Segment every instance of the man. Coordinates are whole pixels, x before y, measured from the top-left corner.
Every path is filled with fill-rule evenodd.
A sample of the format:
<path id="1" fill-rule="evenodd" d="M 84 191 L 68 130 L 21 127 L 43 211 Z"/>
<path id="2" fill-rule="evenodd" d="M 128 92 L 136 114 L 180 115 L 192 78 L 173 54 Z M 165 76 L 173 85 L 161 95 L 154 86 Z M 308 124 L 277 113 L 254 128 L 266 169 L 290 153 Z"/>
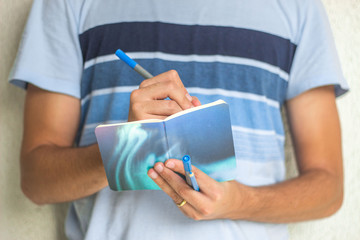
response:
<path id="1" fill-rule="evenodd" d="M 277 224 L 325 217 L 334 213 L 342 204 L 343 181 L 340 130 L 334 95 L 345 93 L 347 86 L 342 75 L 324 10 L 318 0 L 251 1 L 107 1 L 35 0 L 11 78 L 13 83 L 27 88 L 21 162 L 22 190 L 31 200 L 38 204 L 74 201 L 69 210 L 66 226 L 68 239 L 210 239 L 287 239 L 286 225 Z M 103 122 L 128 121 L 151 118 L 164 118 L 181 110 L 212 101 L 221 98 L 229 102 L 237 163 L 237 181 L 218 183 L 194 167 L 201 192 L 193 191 L 175 172 L 183 173 L 181 161 L 173 159 L 155 165 L 148 174 L 164 191 L 134 191 L 114 192 L 109 190 L 94 133 L 95 126 Z M 296 178 L 284 182 L 284 133 L 280 111 L 283 104 L 287 109 L 300 175 Z M 112 55 L 120 47 L 156 76 L 144 81 Z"/>

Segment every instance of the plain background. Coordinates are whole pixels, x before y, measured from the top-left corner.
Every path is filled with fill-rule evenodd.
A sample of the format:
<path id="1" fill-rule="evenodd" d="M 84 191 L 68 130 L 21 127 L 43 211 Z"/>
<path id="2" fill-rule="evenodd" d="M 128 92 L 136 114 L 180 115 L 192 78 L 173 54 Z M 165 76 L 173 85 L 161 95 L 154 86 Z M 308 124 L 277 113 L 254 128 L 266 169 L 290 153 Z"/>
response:
<path id="1" fill-rule="evenodd" d="M 19 151 L 21 142 L 22 128 L 23 106 L 25 92 L 9 84 L 7 79 L 17 51 L 18 46 L 32 0 L 0 0 L 0 240 L 26 239 L 33 240 L 65 239 L 63 231 L 67 204 L 37 206 L 24 197 L 20 189 L 19 172 Z M 360 97 L 359 79 L 360 75 L 360 0 L 322 0 L 328 13 L 345 76 L 351 88 L 350 92 L 337 100 L 341 121 L 343 141 L 343 149 L 345 176 L 345 198 L 342 208 L 334 215 L 326 219 L 293 224 L 289 225 L 291 240 L 312 240 L 325 239 L 352 240 L 359 239 L 360 233 L 360 111 L 359 103 Z M 288 177 L 296 175 L 296 170 L 291 149 L 291 143 L 287 142 L 287 151 Z"/>

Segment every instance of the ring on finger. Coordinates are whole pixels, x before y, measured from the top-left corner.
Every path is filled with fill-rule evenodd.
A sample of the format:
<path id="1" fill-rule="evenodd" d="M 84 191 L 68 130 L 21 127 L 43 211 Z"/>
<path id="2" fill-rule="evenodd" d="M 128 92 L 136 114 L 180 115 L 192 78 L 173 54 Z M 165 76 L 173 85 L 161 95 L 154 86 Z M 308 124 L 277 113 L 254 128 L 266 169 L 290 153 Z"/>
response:
<path id="1" fill-rule="evenodd" d="M 180 208 L 186 204 L 187 202 L 185 199 L 180 203 L 176 205 Z"/>

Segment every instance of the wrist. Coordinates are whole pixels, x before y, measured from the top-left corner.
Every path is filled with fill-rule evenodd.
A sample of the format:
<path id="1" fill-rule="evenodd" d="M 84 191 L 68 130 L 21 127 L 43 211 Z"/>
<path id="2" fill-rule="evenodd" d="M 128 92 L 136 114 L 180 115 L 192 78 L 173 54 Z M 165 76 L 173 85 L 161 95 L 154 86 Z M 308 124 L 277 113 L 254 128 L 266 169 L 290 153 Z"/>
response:
<path id="1" fill-rule="evenodd" d="M 229 181 L 229 185 L 231 185 L 231 192 L 232 196 L 231 200 L 231 211 L 229 211 L 228 216 L 229 219 L 238 220 L 246 220 L 250 219 L 254 212 L 259 211 L 259 200 L 256 188 L 244 185 L 234 180 L 233 181 Z"/>
<path id="2" fill-rule="evenodd" d="M 94 144 L 87 147 L 85 147 L 88 155 L 88 157 L 93 166 L 92 167 L 92 168 L 96 173 L 98 181 L 102 182 L 102 184 L 104 187 L 108 185 L 108 184 L 103 163 L 98 145 L 99 144 Z"/>

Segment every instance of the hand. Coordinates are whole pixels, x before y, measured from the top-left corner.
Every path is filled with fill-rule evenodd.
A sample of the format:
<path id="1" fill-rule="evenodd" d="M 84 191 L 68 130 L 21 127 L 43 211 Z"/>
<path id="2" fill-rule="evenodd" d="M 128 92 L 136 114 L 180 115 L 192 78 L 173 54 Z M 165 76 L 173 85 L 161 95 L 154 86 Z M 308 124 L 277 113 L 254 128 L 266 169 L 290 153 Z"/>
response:
<path id="1" fill-rule="evenodd" d="M 184 200 L 186 200 L 186 204 L 179 208 L 185 215 L 195 220 L 215 219 L 224 218 L 232 218 L 234 213 L 233 209 L 236 201 L 235 196 L 237 192 L 237 181 L 221 182 L 222 183 L 216 181 L 194 166 L 192 168 L 198 183 L 201 192 L 194 191 L 176 172 L 184 175 L 185 174 L 182 161 L 174 159 L 170 159 L 165 162 L 165 165 L 161 162 L 156 163 L 154 167 L 148 171 L 148 176 L 152 178 L 157 185 L 166 193 L 169 195 L 176 204 L 180 204 Z"/>
<path id="2" fill-rule="evenodd" d="M 131 121 L 147 119 L 163 119 L 182 110 L 201 105 L 199 101 L 196 97 L 191 97 L 185 88 L 178 74 L 175 70 L 170 70 L 170 71 L 163 73 L 152 78 L 144 80 L 137 89 L 132 92 L 130 98 L 130 103 L 128 121 Z M 171 100 L 163 100 L 168 97 Z"/>

